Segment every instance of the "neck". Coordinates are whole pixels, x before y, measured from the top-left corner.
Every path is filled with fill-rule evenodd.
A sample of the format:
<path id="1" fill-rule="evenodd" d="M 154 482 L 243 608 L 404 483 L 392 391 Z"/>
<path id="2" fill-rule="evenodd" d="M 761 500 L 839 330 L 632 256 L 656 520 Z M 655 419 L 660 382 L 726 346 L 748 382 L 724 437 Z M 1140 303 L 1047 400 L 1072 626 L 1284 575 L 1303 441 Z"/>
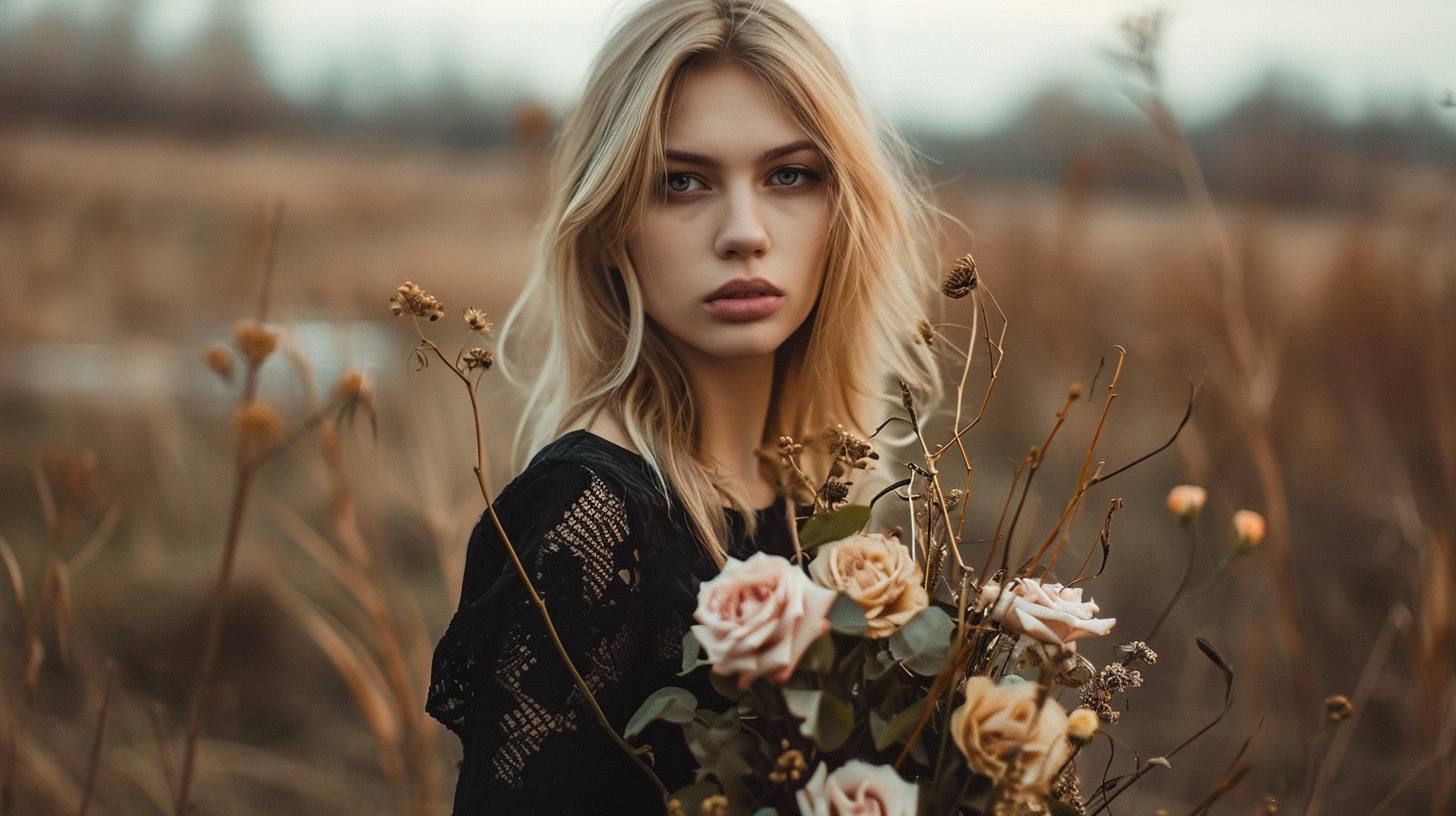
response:
<path id="1" fill-rule="evenodd" d="M 725 359 L 701 354 L 689 349 L 676 349 L 688 380 L 697 414 L 700 450 L 708 462 L 720 471 L 720 488 L 750 509 L 761 508 L 773 502 L 775 489 L 761 474 L 756 452 L 761 444 L 771 401 L 774 365 L 773 354 L 749 358 Z"/>

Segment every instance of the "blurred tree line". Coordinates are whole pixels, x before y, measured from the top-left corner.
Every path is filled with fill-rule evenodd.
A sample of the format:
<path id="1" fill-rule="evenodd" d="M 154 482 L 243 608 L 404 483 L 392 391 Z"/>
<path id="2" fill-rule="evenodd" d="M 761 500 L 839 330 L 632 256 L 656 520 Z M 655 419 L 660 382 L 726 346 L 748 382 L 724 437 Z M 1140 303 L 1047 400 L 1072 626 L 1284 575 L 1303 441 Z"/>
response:
<path id="1" fill-rule="evenodd" d="M 7 4 L 0 0 L 0 126 L 50 122 L 71 127 L 161 129 L 206 138 L 258 133 L 295 134 L 352 133 L 399 140 L 425 140 L 465 149 L 509 142 L 522 108 L 510 99 L 484 99 L 470 91 L 458 72 L 444 72 L 428 90 L 388 92 L 368 106 L 346 105 L 337 85 L 317 98 L 302 103 L 280 94 L 263 72 L 242 4 L 218 0 L 200 34 L 178 55 L 162 57 L 144 47 L 141 28 L 147 0 L 110 0 L 101 15 L 84 20 L 70 4 L 55 0 L 26 19 L 3 19 Z M 1434 102 L 1375 112 L 1356 122 L 1339 121 L 1309 88 L 1273 73 L 1263 86 L 1223 115 L 1192 130 L 1190 136 L 1214 192 L 1246 202 L 1279 206 L 1372 204 L 1389 169 L 1425 165 L 1456 167 L 1456 108 Z M 911 139 L 932 164 L 934 175 L 1057 181 L 1071 171 L 1104 187 L 1148 193 L 1174 193 L 1180 190 L 1144 120 L 1087 103 L 1072 88 L 1047 88 L 995 133 L 976 137 L 923 131 Z"/>

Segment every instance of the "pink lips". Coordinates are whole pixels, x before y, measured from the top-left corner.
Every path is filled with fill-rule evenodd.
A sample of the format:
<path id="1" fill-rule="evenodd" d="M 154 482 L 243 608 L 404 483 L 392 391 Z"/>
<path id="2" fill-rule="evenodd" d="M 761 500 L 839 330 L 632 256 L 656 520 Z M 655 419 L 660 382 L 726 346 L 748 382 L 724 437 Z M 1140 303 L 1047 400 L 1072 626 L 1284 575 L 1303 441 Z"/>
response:
<path id="1" fill-rule="evenodd" d="M 757 320 L 773 314 L 782 304 L 783 292 L 775 286 L 762 278 L 740 278 L 731 281 L 716 290 L 705 299 L 704 304 L 707 309 L 722 319 L 738 322 Z"/>

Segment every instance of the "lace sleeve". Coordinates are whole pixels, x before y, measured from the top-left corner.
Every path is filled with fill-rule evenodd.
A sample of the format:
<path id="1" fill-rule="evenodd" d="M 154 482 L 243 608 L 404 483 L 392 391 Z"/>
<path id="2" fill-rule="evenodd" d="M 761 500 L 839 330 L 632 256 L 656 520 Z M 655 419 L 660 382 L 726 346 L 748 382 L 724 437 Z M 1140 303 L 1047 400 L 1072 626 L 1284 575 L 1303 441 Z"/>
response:
<path id="1" fill-rule="evenodd" d="M 493 526 L 486 518 L 470 542 L 477 575 L 467 566 L 467 588 L 460 608 L 437 649 L 428 709 L 460 736 L 464 749 L 455 813 L 538 813 L 589 812 L 602 806 L 600 784 L 640 791 L 643 786 L 637 771 L 599 726 L 552 644 L 547 631 L 509 561 L 488 589 L 481 590 L 480 564 L 494 565 L 478 547 L 501 547 Z M 580 674 L 613 724 L 620 729 L 640 701 L 630 683 L 643 629 L 638 547 L 624 496 L 590 469 L 577 465 L 526 486 L 498 502 L 498 512 L 553 619 L 557 631 Z"/>

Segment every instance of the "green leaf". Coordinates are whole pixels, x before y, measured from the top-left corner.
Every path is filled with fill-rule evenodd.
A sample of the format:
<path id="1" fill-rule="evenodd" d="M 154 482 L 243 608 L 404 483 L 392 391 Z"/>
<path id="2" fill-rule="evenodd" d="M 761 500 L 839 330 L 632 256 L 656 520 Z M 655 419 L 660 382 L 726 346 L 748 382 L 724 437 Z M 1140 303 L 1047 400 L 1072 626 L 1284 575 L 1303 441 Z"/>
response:
<path id="1" fill-rule="evenodd" d="M 922 676 L 933 676 L 937 674 L 949 656 L 951 636 L 956 628 L 953 620 L 942 610 L 935 606 L 929 606 L 888 638 L 893 657 L 911 671 Z"/>
<path id="2" fill-rule="evenodd" d="M 696 697 L 688 690 L 676 687 L 665 687 L 653 693 L 639 708 L 627 725 L 623 735 L 627 739 L 634 739 L 651 722 L 659 719 L 678 724 L 683 724 L 691 721 L 697 704 Z"/>
<path id="3" fill-rule="evenodd" d="M 854 718 L 852 709 L 840 699 L 819 690 L 805 690 L 783 689 L 786 704 L 792 714 L 801 719 L 800 732 L 816 741 L 822 750 L 831 751 L 841 746 L 853 730 Z"/>
<path id="4" fill-rule="evenodd" d="M 690 628 L 684 636 L 682 642 L 683 657 L 682 662 L 682 669 L 677 676 L 685 676 L 700 666 L 712 663 L 701 656 L 701 646 Z"/>
<path id="5" fill-rule="evenodd" d="M 861 635 L 869 629 L 866 616 L 862 607 L 845 593 L 839 593 L 836 598 L 827 615 L 833 631 L 851 635 Z"/>
<path id="6" fill-rule="evenodd" d="M 710 797 L 721 794 L 720 788 L 713 780 L 704 779 L 689 785 L 674 792 L 671 797 L 679 801 L 684 813 L 693 814 L 699 814 L 702 810 L 702 802 Z"/>
<path id="7" fill-rule="evenodd" d="M 725 675 L 710 671 L 709 676 L 712 688 L 725 698 L 732 702 L 738 702 L 745 692 L 738 687 L 736 677 Z"/>
<path id="8" fill-rule="evenodd" d="M 876 750 L 883 751 L 892 745 L 903 743 L 908 739 L 926 706 L 929 698 L 921 698 L 886 721 L 871 712 L 871 729 Z"/>
<path id="9" fill-rule="evenodd" d="M 800 660 L 796 670 L 821 674 L 832 674 L 836 655 L 832 638 L 826 633 L 813 641 Z"/>
<path id="10" fill-rule="evenodd" d="M 823 544 L 844 538 L 861 530 L 870 517 L 871 507 L 864 505 L 848 505 L 837 510 L 815 515 L 807 522 L 799 533 L 800 549 L 807 551 Z"/>

